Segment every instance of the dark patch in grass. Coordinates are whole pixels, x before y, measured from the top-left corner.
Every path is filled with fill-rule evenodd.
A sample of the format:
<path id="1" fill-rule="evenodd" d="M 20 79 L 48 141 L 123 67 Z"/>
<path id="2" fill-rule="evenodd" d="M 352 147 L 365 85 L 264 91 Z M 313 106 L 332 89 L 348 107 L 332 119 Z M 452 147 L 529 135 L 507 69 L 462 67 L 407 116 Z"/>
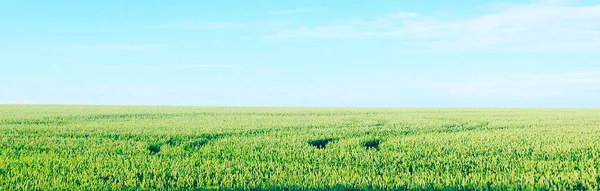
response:
<path id="1" fill-rule="evenodd" d="M 575 186 L 574 187 L 573 191 L 574 190 L 591 190 L 593 189 L 589 188 L 582 183 L 583 182 L 577 181 Z"/>
<path id="2" fill-rule="evenodd" d="M 176 146 L 181 144 L 182 142 L 181 138 L 177 137 L 169 137 L 167 141 L 166 140 L 166 144 L 167 144 L 171 146 Z"/>
<path id="3" fill-rule="evenodd" d="M 104 181 L 102 182 L 107 182 L 112 179 L 113 179 L 113 177 L 109 175 L 105 175 L 107 176 L 99 176 L 98 179 Z"/>
<path id="4" fill-rule="evenodd" d="M 150 151 L 150 154 L 156 154 L 160 152 L 161 150 L 161 146 L 163 145 L 159 144 L 152 144 L 148 146 L 148 150 Z"/>
<path id="5" fill-rule="evenodd" d="M 374 149 L 378 150 L 380 149 L 379 146 L 382 141 L 377 139 L 373 139 L 371 140 L 365 141 L 361 143 L 361 146 L 367 149 Z"/>
<path id="6" fill-rule="evenodd" d="M 200 148 L 209 143 L 210 140 L 209 139 L 201 138 L 202 139 L 193 140 L 188 142 L 184 147 L 184 149 L 188 150 Z"/>
<path id="7" fill-rule="evenodd" d="M 144 178 L 144 174 L 140 172 L 136 172 L 136 177 L 138 181 L 139 182 L 143 182 Z"/>
<path id="8" fill-rule="evenodd" d="M 334 138 L 325 138 L 321 139 L 318 139 L 309 141 L 308 143 L 312 146 L 316 147 L 318 149 L 323 149 L 327 146 L 326 145 L 333 141 L 335 141 L 338 139 Z"/>
<path id="9" fill-rule="evenodd" d="M 381 127 L 385 125 L 384 123 L 378 123 L 373 125 L 373 126 L 377 127 Z"/>

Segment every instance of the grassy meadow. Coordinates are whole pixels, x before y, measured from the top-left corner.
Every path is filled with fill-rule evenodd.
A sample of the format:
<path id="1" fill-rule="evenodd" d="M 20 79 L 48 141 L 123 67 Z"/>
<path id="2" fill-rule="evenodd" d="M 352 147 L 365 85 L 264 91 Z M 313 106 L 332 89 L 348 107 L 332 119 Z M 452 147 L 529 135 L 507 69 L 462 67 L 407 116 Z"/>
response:
<path id="1" fill-rule="evenodd" d="M 76 106 L 25 105 L 0 105 L 0 190 L 270 190 L 346 190 L 350 189 L 369 190 L 598 190 L 600 182 L 600 109 L 416 109 L 215 107 Z"/>

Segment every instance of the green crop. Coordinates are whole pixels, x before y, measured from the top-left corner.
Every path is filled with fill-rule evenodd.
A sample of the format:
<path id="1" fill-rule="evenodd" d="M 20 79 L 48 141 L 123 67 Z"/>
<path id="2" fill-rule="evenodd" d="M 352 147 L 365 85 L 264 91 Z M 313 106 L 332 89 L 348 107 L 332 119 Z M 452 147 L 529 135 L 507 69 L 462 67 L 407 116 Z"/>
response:
<path id="1" fill-rule="evenodd" d="M 0 105 L 0 190 L 275 190 L 346 190 L 350 189 L 383 190 L 598 190 L 600 182 L 600 109 L 396 109 L 209 107 L 165 107 Z"/>

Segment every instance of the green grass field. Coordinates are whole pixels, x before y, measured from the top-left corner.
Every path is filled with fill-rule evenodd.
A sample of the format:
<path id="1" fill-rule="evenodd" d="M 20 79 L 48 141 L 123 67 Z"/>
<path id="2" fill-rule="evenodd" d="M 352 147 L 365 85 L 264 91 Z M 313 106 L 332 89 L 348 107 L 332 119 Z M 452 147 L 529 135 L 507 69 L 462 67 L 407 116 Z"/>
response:
<path id="1" fill-rule="evenodd" d="M 64 106 L 0 105 L 0 190 L 120 190 L 124 189 L 143 190 L 167 189 L 171 190 L 308 189 L 314 190 L 349 189 L 392 190 L 454 189 L 543 190 L 598 190 L 600 182 L 600 109 L 367 109 L 319 108 L 168 107 Z"/>

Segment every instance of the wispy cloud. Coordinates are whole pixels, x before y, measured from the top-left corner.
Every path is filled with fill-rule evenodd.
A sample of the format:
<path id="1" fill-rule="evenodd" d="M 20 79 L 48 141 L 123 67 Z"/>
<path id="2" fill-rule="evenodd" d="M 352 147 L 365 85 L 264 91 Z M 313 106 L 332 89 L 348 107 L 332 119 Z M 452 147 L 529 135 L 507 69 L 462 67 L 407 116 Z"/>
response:
<path id="1" fill-rule="evenodd" d="M 522 52 L 600 52 L 600 9 L 600 5 L 591 5 L 587 6 L 569 4 L 559 1 L 539 1 L 531 4 L 506 5 L 492 13 L 461 20 L 450 20 L 416 13 L 404 12 L 386 15 L 375 19 L 341 21 L 319 26 L 305 26 L 292 30 L 266 36 L 267 39 L 312 38 L 385 38 L 403 40 L 401 45 L 409 48 L 397 50 L 402 51 L 434 51 L 443 52 L 476 50 Z"/>
<path id="2" fill-rule="evenodd" d="M 144 51 L 155 50 L 161 47 L 157 45 L 145 44 L 122 44 L 116 43 L 118 44 L 89 44 L 69 45 L 65 47 L 76 49 L 96 50 L 107 51 Z"/>
<path id="3" fill-rule="evenodd" d="M 440 89 L 454 96 L 479 97 L 504 97 L 527 98 L 534 98 L 560 96 L 583 97 L 595 97 L 600 96 L 600 71 L 588 71 L 584 72 L 580 72 L 556 74 L 525 74 L 508 76 L 503 78 L 487 79 L 472 81 L 435 83 L 424 85 L 427 87 Z"/>
<path id="4" fill-rule="evenodd" d="M 296 9 L 278 10 L 270 12 L 270 14 L 275 15 L 286 15 L 302 13 L 311 12 L 319 11 L 321 9 L 315 9 L 299 8 L 300 9 Z"/>

